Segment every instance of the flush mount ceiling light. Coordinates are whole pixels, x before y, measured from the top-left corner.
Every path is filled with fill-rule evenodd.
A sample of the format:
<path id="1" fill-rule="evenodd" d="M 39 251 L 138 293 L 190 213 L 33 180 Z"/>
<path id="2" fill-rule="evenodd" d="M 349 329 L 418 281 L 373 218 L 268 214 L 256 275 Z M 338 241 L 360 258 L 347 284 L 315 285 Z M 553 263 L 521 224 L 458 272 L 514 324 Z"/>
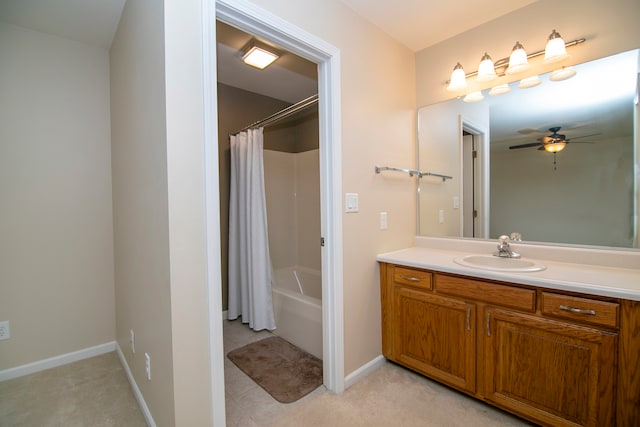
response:
<path id="1" fill-rule="evenodd" d="M 242 57 L 242 61 L 249 65 L 259 69 L 264 69 L 272 63 L 279 58 L 279 55 L 266 49 L 265 47 L 261 47 L 254 44 L 248 46 L 248 48 L 245 52 Z"/>
<path id="2" fill-rule="evenodd" d="M 565 43 L 560 34 L 554 29 L 549 37 L 545 48 L 545 52 L 544 63 L 551 63 L 560 61 L 565 59 L 569 56 L 566 51 Z"/>
<path id="3" fill-rule="evenodd" d="M 467 86 L 466 78 L 477 76 L 477 82 L 486 82 L 505 75 L 523 72 L 530 68 L 529 60 L 538 56 L 545 55 L 544 63 L 549 63 L 563 60 L 569 56 L 566 52 L 566 48 L 578 45 L 586 41 L 584 38 L 578 39 L 565 43 L 559 33 L 554 29 L 548 39 L 545 49 L 529 54 L 526 53 L 523 46 L 518 41 L 514 46 L 511 55 L 508 57 L 502 58 L 494 62 L 486 52 L 482 57 L 477 71 L 465 74 L 461 65 L 458 61 L 454 69 L 450 80 L 446 82 L 448 91 L 459 91 L 465 89 Z M 519 84 L 518 88 L 528 88 L 536 86 L 540 84 L 540 80 L 535 76 L 524 78 Z M 564 75 L 559 71 L 557 76 L 551 80 L 559 81 Z M 574 75 L 575 71 L 568 77 L 564 77 L 565 79 Z"/>

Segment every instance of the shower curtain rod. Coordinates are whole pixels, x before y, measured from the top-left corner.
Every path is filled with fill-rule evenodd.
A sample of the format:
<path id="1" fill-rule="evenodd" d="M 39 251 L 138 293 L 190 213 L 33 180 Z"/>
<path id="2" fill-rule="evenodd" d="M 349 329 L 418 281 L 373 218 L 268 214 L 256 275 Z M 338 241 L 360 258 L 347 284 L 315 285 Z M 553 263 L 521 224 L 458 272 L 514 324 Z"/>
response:
<path id="1" fill-rule="evenodd" d="M 235 135 L 241 132 L 249 129 L 267 126 L 290 116 L 304 109 L 317 104 L 318 100 L 318 95 L 316 94 L 311 96 L 269 116 L 263 119 L 253 123 L 231 134 Z"/>

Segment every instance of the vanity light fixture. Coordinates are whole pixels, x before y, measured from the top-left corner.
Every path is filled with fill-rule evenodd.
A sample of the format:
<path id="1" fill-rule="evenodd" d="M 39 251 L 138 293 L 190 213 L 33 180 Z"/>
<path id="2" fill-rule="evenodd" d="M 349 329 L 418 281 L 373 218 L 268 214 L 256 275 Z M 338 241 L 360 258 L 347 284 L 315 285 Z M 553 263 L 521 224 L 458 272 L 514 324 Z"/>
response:
<path id="1" fill-rule="evenodd" d="M 560 61 L 565 59 L 569 56 L 566 51 L 565 43 L 560 34 L 554 29 L 549 37 L 545 48 L 545 52 L 544 63 L 551 63 Z"/>
<path id="2" fill-rule="evenodd" d="M 478 70 L 477 81 L 484 82 L 494 80 L 497 76 L 494 63 L 489 55 L 485 52 L 481 60 Z"/>
<path id="3" fill-rule="evenodd" d="M 461 64 L 458 62 L 454 68 L 451 77 L 450 82 L 447 88 L 447 90 L 451 91 L 455 91 L 463 89 L 467 86 L 465 73 L 463 69 Z"/>
<path id="4" fill-rule="evenodd" d="M 279 55 L 253 43 L 248 46 L 248 47 L 242 57 L 242 61 L 249 65 L 262 70 L 279 58 Z"/>
<path id="5" fill-rule="evenodd" d="M 526 53 L 521 43 L 516 42 L 509 57 L 502 58 L 494 62 L 486 52 L 482 57 L 477 71 L 465 74 L 461 64 L 457 63 L 451 75 L 451 79 L 446 82 L 448 91 L 460 91 L 467 87 L 466 78 L 477 76 L 477 82 L 487 82 L 501 76 L 523 72 L 530 68 L 529 59 L 543 55 L 545 56 L 544 63 L 550 63 L 560 61 L 567 58 L 566 48 L 578 45 L 586 41 L 585 37 L 565 43 L 558 31 L 554 30 L 549 36 L 545 49 L 530 54 Z M 523 78 L 518 87 L 523 89 L 539 85 L 539 77 Z M 552 80 L 557 81 L 572 77 L 576 71 L 566 71 L 558 70 Z M 571 68 L 567 66 L 564 70 Z"/>
<path id="6" fill-rule="evenodd" d="M 480 101 L 484 99 L 484 97 L 481 91 L 475 91 L 466 95 L 463 99 L 464 102 L 468 102 L 468 103 L 472 102 L 476 102 Z"/>
<path id="7" fill-rule="evenodd" d="M 548 78 L 552 81 L 561 81 L 566 80 L 576 75 L 576 71 L 571 67 L 563 67 L 560 69 L 552 72 L 551 76 Z"/>
<path id="8" fill-rule="evenodd" d="M 528 61 L 528 57 L 524 48 L 518 41 L 514 46 L 511 54 L 509 58 L 509 65 L 506 71 L 507 74 L 512 74 L 519 73 L 525 71 L 531 67 Z"/>
<path id="9" fill-rule="evenodd" d="M 509 93 L 511 90 L 508 84 L 505 83 L 494 87 L 489 91 L 489 95 L 492 96 L 496 96 L 504 94 Z"/>
<path id="10" fill-rule="evenodd" d="M 518 88 L 521 89 L 531 88 L 540 85 L 542 82 L 538 75 L 534 75 L 534 76 L 527 77 L 519 81 Z"/>

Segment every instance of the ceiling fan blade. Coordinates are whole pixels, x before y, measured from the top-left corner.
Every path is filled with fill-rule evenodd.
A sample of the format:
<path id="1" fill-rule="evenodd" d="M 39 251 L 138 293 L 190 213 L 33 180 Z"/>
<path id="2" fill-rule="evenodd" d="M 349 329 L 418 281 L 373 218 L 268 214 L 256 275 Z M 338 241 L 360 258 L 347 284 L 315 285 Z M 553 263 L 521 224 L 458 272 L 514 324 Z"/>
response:
<path id="1" fill-rule="evenodd" d="M 574 139 L 585 138 L 587 137 L 601 135 L 601 133 L 595 133 L 597 134 L 592 134 L 579 136 L 571 138 L 566 139 L 566 142 L 573 141 Z"/>
<path id="2" fill-rule="evenodd" d="M 514 149 L 525 148 L 543 145 L 542 143 L 538 142 L 533 142 L 535 143 L 530 143 L 512 146 L 509 147 L 509 149 Z"/>

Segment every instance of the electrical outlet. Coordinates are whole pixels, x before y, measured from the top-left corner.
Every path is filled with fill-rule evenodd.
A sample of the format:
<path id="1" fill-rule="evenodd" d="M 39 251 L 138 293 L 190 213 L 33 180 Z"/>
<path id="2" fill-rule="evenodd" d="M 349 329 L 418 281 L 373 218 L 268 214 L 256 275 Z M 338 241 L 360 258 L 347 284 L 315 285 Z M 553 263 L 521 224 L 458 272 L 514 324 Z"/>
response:
<path id="1" fill-rule="evenodd" d="M 150 355 L 147 353 L 145 353 L 145 366 L 147 378 L 149 380 L 151 380 L 151 374 L 150 359 Z"/>
<path id="2" fill-rule="evenodd" d="M 1 322 L 0 323 L 0 340 L 6 340 L 10 338 L 10 326 L 9 321 L 3 321 Z"/>
<path id="3" fill-rule="evenodd" d="M 134 332 L 132 328 L 130 331 L 130 348 L 132 353 L 135 353 L 135 341 Z"/>

